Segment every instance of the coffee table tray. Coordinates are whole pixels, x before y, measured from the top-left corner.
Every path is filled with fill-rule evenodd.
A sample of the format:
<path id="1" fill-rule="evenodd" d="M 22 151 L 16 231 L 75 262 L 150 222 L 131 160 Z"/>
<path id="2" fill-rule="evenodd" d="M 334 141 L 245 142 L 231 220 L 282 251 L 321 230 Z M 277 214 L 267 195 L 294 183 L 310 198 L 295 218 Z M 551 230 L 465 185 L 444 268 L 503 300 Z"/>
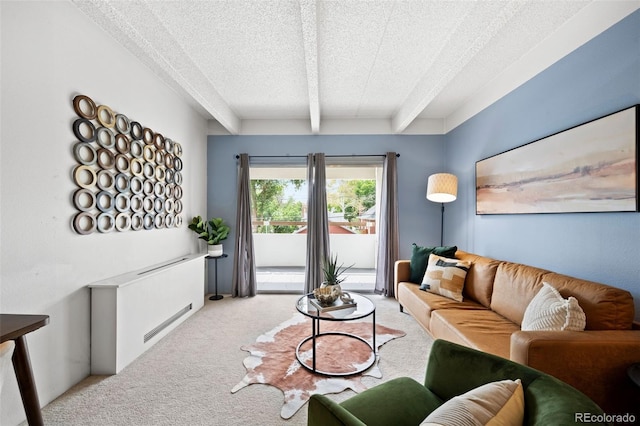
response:
<path id="1" fill-rule="evenodd" d="M 345 303 L 341 301 L 343 300 L 337 299 L 332 305 L 326 306 L 322 306 L 315 298 L 309 297 L 309 303 L 315 307 L 320 313 L 338 310 L 357 307 L 357 302 L 349 303 Z"/>

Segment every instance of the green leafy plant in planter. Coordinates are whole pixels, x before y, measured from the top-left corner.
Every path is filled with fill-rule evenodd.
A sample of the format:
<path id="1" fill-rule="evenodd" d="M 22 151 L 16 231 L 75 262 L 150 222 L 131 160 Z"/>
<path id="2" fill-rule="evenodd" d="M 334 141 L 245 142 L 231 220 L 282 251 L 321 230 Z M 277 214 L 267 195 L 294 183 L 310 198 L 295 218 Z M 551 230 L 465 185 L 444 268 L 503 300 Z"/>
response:
<path id="1" fill-rule="evenodd" d="M 214 256 L 221 256 L 223 253 L 223 248 L 221 242 L 227 238 L 231 228 L 226 224 L 222 218 L 212 218 L 207 221 L 200 216 L 195 216 L 187 227 L 198 234 L 198 238 L 207 242 L 209 249 L 209 255 Z"/>

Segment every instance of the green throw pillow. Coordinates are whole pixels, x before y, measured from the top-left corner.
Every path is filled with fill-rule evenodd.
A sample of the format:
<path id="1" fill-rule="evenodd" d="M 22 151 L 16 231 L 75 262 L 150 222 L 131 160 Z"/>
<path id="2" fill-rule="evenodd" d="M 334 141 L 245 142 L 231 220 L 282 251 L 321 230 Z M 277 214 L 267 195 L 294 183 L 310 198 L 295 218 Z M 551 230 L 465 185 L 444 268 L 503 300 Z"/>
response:
<path id="1" fill-rule="evenodd" d="M 415 243 L 413 243 L 413 249 L 410 264 L 410 272 L 411 270 L 410 280 L 412 283 L 421 284 L 427 267 L 429 257 L 432 253 L 443 257 L 454 258 L 457 250 L 457 246 L 431 247 L 423 247 L 419 246 Z"/>

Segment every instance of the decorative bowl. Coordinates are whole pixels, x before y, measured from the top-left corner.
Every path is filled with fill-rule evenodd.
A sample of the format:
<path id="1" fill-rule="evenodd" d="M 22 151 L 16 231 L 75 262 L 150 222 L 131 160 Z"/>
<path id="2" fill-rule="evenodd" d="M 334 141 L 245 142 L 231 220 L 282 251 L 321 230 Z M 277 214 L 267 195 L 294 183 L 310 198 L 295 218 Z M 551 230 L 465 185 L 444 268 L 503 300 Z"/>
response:
<path id="1" fill-rule="evenodd" d="M 336 301 L 340 295 L 339 286 L 327 286 L 314 289 L 313 293 L 316 299 L 320 305 L 324 307 L 332 305 Z"/>

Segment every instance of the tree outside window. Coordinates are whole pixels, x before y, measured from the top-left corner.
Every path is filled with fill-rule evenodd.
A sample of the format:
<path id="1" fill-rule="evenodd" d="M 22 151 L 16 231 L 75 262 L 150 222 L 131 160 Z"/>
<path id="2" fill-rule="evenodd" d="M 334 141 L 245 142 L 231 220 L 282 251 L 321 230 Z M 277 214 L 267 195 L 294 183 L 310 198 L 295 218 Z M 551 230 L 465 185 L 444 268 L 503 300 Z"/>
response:
<path id="1" fill-rule="evenodd" d="M 292 233 L 306 225 L 306 198 L 307 192 L 306 181 L 302 179 L 251 179 L 252 216 L 255 233 Z M 342 213 L 342 218 L 339 222 L 349 222 L 350 227 L 353 231 L 360 232 L 362 227 L 359 217 L 376 205 L 376 182 L 372 179 L 327 179 L 327 197 L 328 211 L 334 218 L 336 213 Z"/>

